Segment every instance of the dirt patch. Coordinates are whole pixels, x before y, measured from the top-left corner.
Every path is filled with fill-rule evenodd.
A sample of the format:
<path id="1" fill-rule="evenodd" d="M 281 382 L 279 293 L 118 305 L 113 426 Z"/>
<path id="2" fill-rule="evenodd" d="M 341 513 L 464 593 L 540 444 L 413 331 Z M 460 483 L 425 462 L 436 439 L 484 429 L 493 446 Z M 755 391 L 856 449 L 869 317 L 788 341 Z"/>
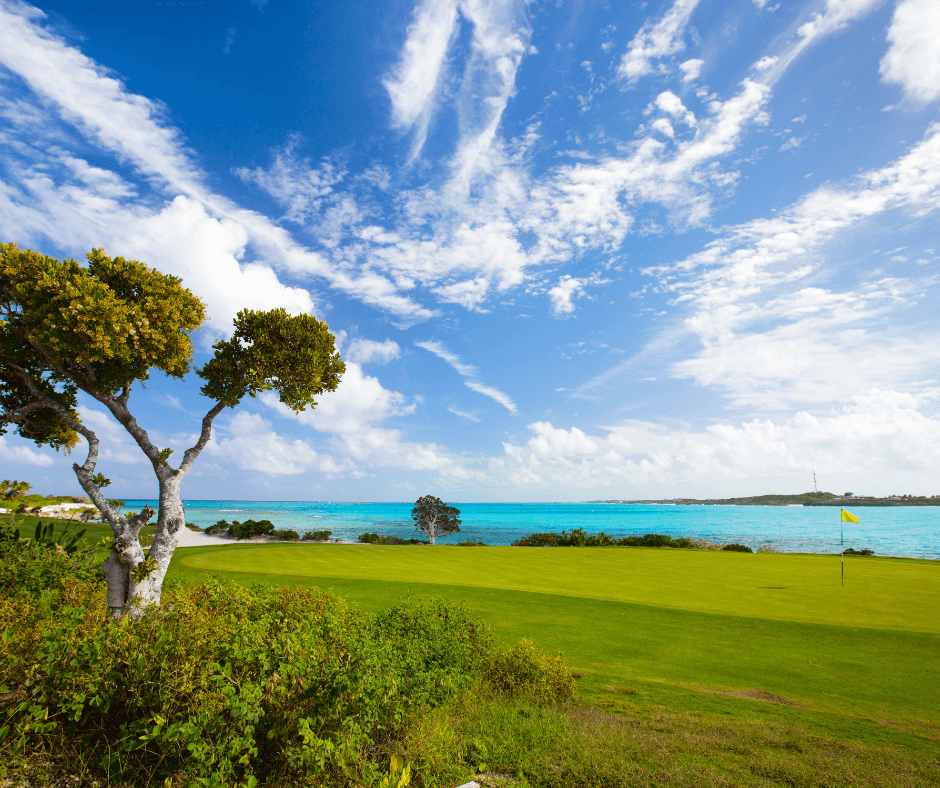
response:
<path id="1" fill-rule="evenodd" d="M 704 686 L 697 686 L 693 689 L 715 695 L 733 697 L 737 697 L 780 705 L 799 708 L 803 708 L 803 704 L 797 702 L 775 694 L 759 689 L 720 689 Z"/>

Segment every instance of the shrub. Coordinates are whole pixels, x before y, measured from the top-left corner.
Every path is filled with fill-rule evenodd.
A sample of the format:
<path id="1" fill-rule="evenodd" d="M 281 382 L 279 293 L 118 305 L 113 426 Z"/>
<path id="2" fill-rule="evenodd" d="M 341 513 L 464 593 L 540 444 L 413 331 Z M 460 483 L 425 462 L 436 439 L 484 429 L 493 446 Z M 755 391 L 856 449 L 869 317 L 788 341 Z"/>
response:
<path id="1" fill-rule="evenodd" d="M 745 553 L 752 553 L 753 551 L 751 548 L 745 545 L 736 543 L 733 543 L 725 545 L 721 548 L 724 551 L 729 551 Z"/>
<path id="2" fill-rule="evenodd" d="M 0 705 L 0 762 L 37 784 L 59 784 L 67 776 L 83 784 L 188 785 L 374 785 L 413 728 L 435 709 L 481 686 L 510 694 L 555 700 L 572 696 L 571 676 L 560 659 L 546 656 L 526 642 L 512 650 L 498 646 L 487 627 L 462 606 L 438 601 L 418 605 L 410 601 L 374 616 L 351 608 L 341 599 L 306 588 L 243 587 L 213 579 L 189 586 L 166 584 L 163 605 L 138 619 L 108 623 L 103 597 L 105 590 L 92 562 L 89 575 L 60 551 L 4 534 L 0 580 L 0 628 L 4 633 L 4 669 Z"/>
<path id="3" fill-rule="evenodd" d="M 186 528 L 197 532 L 202 532 L 206 530 L 195 524 L 187 522 L 185 525 Z"/>
<path id="4" fill-rule="evenodd" d="M 873 550 L 869 549 L 864 549 L 856 550 L 852 548 L 849 548 L 844 551 L 844 555 L 867 556 L 873 556 L 874 554 Z"/>
<path id="5" fill-rule="evenodd" d="M 576 692 L 572 673 L 562 658 L 548 655 L 535 648 L 531 641 L 524 639 L 517 646 L 493 650 L 486 666 L 485 679 L 495 689 L 511 695 L 519 695 L 540 703 L 551 703 L 574 699 Z"/>
<path id="6" fill-rule="evenodd" d="M 295 531 L 291 529 L 277 529 L 272 531 L 270 535 L 279 540 L 286 541 L 298 541 L 300 538 L 299 534 Z"/>
<path id="7" fill-rule="evenodd" d="M 226 520 L 221 520 L 205 529 L 205 534 L 221 534 L 228 533 L 230 525 Z"/>
<path id="8" fill-rule="evenodd" d="M 333 531 L 325 530 L 317 530 L 308 532 L 303 535 L 302 539 L 306 541 L 328 541 Z"/>
<path id="9" fill-rule="evenodd" d="M 669 535 L 647 534 L 643 536 L 631 536 L 615 539 L 601 532 L 596 535 L 586 534 L 583 529 L 573 529 L 571 533 L 564 531 L 560 534 L 550 533 L 537 533 L 530 536 L 521 538 L 513 542 L 513 546 L 529 546 L 533 547 L 558 546 L 620 546 L 643 547 L 667 547 L 688 548 L 693 546 L 692 539 L 682 538 L 674 540 Z"/>
<path id="10" fill-rule="evenodd" d="M 268 520 L 255 521 L 250 519 L 243 522 L 234 521 L 228 529 L 228 533 L 240 540 L 257 536 L 270 535 L 276 530 L 272 522 Z"/>
<path id="11" fill-rule="evenodd" d="M 428 544 L 427 540 L 421 540 L 412 538 L 406 539 L 392 535 L 390 536 L 384 536 L 374 533 L 366 533 L 359 535 L 358 540 L 361 543 L 388 545 L 411 545 Z"/>
<path id="12" fill-rule="evenodd" d="M 455 546 L 486 546 L 485 542 L 483 542 L 482 538 L 473 538 L 473 539 L 461 542 L 457 542 Z"/>

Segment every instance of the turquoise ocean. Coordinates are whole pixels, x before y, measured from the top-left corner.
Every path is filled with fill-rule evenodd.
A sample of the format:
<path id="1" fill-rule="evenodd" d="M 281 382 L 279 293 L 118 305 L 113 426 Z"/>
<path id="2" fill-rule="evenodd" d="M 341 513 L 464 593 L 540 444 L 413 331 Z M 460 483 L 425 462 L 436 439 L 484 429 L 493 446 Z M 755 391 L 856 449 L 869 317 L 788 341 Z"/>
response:
<path id="1" fill-rule="evenodd" d="M 841 523 L 839 507 L 673 505 L 574 503 L 450 503 L 461 510 L 461 533 L 439 539 L 442 544 L 479 539 L 489 545 L 508 545 L 516 539 L 537 532 L 557 532 L 581 528 L 590 533 L 604 532 L 615 537 L 653 533 L 745 544 L 753 548 L 766 544 L 780 552 L 838 553 L 840 549 L 840 526 L 844 526 L 844 547 L 869 548 L 879 555 L 940 559 L 940 507 L 858 507 L 854 511 L 861 523 Z M 301 534 L 315 530 L 331 530 L 333 539 L 353 541 L 366 532 L 410 538 L 418 535 L 411 520 L 412 503 L 362 503 L 223 501 L 185 501 L 187 521 L 203 527 L 221 520 L 269 519 L 278 529 L 292 529 Z M 128 500 L 128 510 L 138 510 L 146 503 L 156 507 L 156 501 Z"/>

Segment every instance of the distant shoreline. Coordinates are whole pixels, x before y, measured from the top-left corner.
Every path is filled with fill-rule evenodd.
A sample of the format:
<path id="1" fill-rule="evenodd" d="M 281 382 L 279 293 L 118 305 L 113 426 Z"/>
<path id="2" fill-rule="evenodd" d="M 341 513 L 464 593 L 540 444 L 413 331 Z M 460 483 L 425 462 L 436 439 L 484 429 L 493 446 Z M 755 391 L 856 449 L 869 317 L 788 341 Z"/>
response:
<path id="1" fill-rule="evenodd" d="M 604 500 L 592 501 L 588 503 L 667 505 L 721 505 L 744 506 L 824 506 L 853 507 L 870 506 L 893 507 L 908 506 L 906 507 L 940 506 L 940 497 L 913 496 L 909 497 L 892 496 L 888 497 L 858 496 L 840 496 L 829 493 L 806 493 L 794 495 L 767 495 L 746 497 L 715 499 L 698 499 L 684 498 L 651 500 Z"/>

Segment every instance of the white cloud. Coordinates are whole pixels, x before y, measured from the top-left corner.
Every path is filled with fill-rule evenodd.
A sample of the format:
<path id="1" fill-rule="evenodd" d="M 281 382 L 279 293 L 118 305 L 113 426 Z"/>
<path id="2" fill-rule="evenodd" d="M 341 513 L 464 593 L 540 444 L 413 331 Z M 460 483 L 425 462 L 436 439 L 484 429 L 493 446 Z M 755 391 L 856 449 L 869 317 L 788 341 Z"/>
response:
<path id="1" fill-rule="evenodd" d="M 303 440 L 284 438 L 272 429 L 271 423 L 259 415 L 242 410 L 237 412 L 226 426 L 219 425 L 216 430 L 217 434 L 209 453 L 233 462 L 241 469 L 259 471 L 274 476 L 297 475 L 312 468 L 328 474 L 347 472 L 351 469 L 349 465 L 338 464 L 329 456 L 319 454 Z"/>
<path id="2" fill-rule="evenodd" d="M 907 97 L 918 102 L 931 102 L 940 95 L 940 5 L 934 0 L 901 0 L 896 7 L 888 33 L 889 48 L 881 62 L 880 70 L 884 81 L 901 85 Z"/>
<path id="3" fill-rule="evenodd" d="M 648 20 L 632 40 L 619 66 L 619 74 L 630 82 L 634 82 L 655 70 L 654 62 L 681 52 L 686 47 L 683 38 L 688 21 L 700 0 L 677 0 L 663 17 L 655 22 Z"/>
<path id="4" fill-rule="evenodd" d="M 492 399 L 502 405 L 514 415 L 517 411 L 517 407 L 511 398 L 503 392 L 491 386 L 484 384 L 477 379 L 478 372 L 475 366 L 462 362 L 458 355 L 450 351 L 441 343 L 435 340 L 419 341 L 415 345 L 429 351 L 443 360 L 451 366 L 463 377 L 467 378 L 464 383 L 468 388 Z"/>
<path id="5" fill-rule="evenodd" d="M 681 63 L 679 67 L 683 73 L 683 82 L 687 83 L 692 82 L 698 79 L 701 73 L 702 68 L 704 65 L 704 60 L 698 59 L 690 59 Z"/>
<path id="6" fill-rule="evenodd" d="M 394 284 L 372 270 L 354 271 L 300 245 L 286 231 L 258 213 L 244 210 L 206 188 L 204 175 L 195 164 L 178 131 L 166 122 L 162 108 L 148 99 L 128 92 L 121 82 L 75 48 L 39 25 L 45 14 L 29 6 L 0 3 L 0 63 L 20 77 L 41 100 L 33 105 L 34 124 L 40 137 L 60 123 L 51 106 L 90 141 L 103 147 L 144 177 L 158 193 L 199 203 L 208 217 L 241 225 L 259 258 L 254 264 L 272 271 L 263 289 L 270 292 L 275 268 L 323 279 L 342 292 L 412 322 L 430 317 L 434 313 L 398 293 Z M 79 176 L 71 166 L 70 183 L 53 183 L 43 168 L 36 169 L 22 160 L 12 164 L 22 170 L 18 179 L 21 190 L 6 184 L 10 204 L 14 209 L 11 225 L 31 223 L 33 233 L 42 232 L 60 245 L 98 232 L 95 241 L 112 236 L 99 230 L 154 215 L 155 211 L 139 198 L 118 203 L 112 175 L 99 183 L 73 183 Z M 19 148 L 15 153 L 27 153 L 45 163 L 56 151 Z M 268 185 L 276 191 L 288 188 L 273 174 Z M 298 186 L 291 198 L 310 195 Z M 254 282 L 259 273 L 253 270 L 244 280 Z M 43 199 L 35 200 L 35 194 L 44 191 Z M 60 155 L 60 166 L 70 165 Z M 33 203 L 27 209 L 18 204 L 22 202 Z M 115 206 L 122 221 L 115 221 Z M 256 171 L 252 176 L 256 181 L 262 178 Z M 104 172 L 86 167 L 86 172 Z M 242 294 L 250 296 L 250 286 Z"/>
<path id="7" fill-rule="evenodd" d="M 481 422 L 481 419 L 471 414 L 452 408 L 448 407 L 448 411 L 454 414 L 473 422 L 477 423 Z"/>
<path id="8" fill-rule="evenodd" d="M 425 0 L 416 6 L 413 21 L 408 29 L 400 60 L 383 82 L 391 100 L 392 126 L 406 130 L 410 129 L 420 116 L 427 113 L 428 107 L 439 81 L 450 41 L 454 33 L 457 20 L 457 0 Z"/>
<path id="9" fill-rule="evenodd" d="M 407 404 L 403 394 L 383 388 L 377 378 L 365 375 L 357 363 L 350 362 L 336 391 L 322 395 L 316 407 L 296 414 L 280 402 L 273 393 L 264 393 L 260 400 L 281 416 L 330 436 L 330 445 L 334 455 L 343 458 L 341 469 L 334 472 L 360 474 L 376 468 L 397 467 L 415 471 L 435 471 L 454 477 L 463 477 L 467 473 L 448 451 L 432 443 L 416 443 L 405 440 L 401 431 L 380 426 L 387 419 L 412 414 L 416 407 L 415 403 Z"/>
<path id="10" fill-rule="evenodd" d="M 49 455 L 37 450 L 30 445 L 17 438 L 8 439 L 0 435 L 0 462 L 5 466 L 17 466 L 23 464 L 42 467 L 48 467 L 54 465 L 54 459 Z"/>
<path id="11" fill-rule="evenodd" d="M 401 353 L 399 345 L 389 338 L 381 342 L 362 338 L 355 338 L 348 341 L 342 353 L 345 360 L 357 362 L 358 364 L 369 363 L 385 364 L 399 357 Z"/>
<path id="12" fill-rule="evenodd" d="M 924 415 L 919 408 L 924 402 L 908 394 L 875 390 L 855 397 L 851 403 L 823 415 L 800 412 L 782 423 L 755 420 L 738 424 L 720 423 L 701 431 L 669 430 L 653 424 L 634 422 L 604 428 L 606 435 L 590 435 L 577 428 L 563 429 L 544 421 L 528 425 L 534 436 L 524 444 L 504 443 L 505 457 L 490 460 L 490 475 L 524 486 L 619 490 L 625 498 L 643 489 L 694 490 L 734 489 L 732 481 L 768 478 L 808 480 L 812 468 L 822 476 L 861 477 L 877 481 L 882 493 L 889 493 L 888 485 L 920 486 L 934 482 L 940 467 L 940 417 Z"/>
<path id="13" fill-rule="evenodd" d="M 552 310 L 556 316 L 561 316 L 573 314 L 575 308 L 572 297 L 581 290 L 582 286 L 581 280 L 574 278 L 569 275 L 565 275 L 559 279 L 559 283 L 548 292 L 552 303 Z"/>
<path id="14" fill-rule="evenodd" d="M 840 399 L 846 392 L 872 387 L 916 386 L 940 361 L 940 341 L 930 330 L 879 326 L 877 335 L 872 331 L 877 319 L 915 301 L 936 282 L 933 278 L 874 278 L 842 294 L 804 284 L 806 279 L 822 267 L 824 246 L 864 222 L 892 210 L 904 210 L 913 218 L 940 207 L 940 125 L 933 125 L 922 142 L 890 166 L 864 174 L 842 188 L 827 186 L 816 190 L 777 216 L 730 228 L 704 250 L 673 265 L 648 269 L 690 309 L 683 328 L 700 339 L 701 350 L 673 366 L 673 374 L 727 390 L 738 404 L 779 407 L 789 402 L 822 402 Z M 603 384 L 610 377 L 598 377 L 587 388 Z M 845 375 L 832 376 L 831 369 L 849 369 Z"/>

